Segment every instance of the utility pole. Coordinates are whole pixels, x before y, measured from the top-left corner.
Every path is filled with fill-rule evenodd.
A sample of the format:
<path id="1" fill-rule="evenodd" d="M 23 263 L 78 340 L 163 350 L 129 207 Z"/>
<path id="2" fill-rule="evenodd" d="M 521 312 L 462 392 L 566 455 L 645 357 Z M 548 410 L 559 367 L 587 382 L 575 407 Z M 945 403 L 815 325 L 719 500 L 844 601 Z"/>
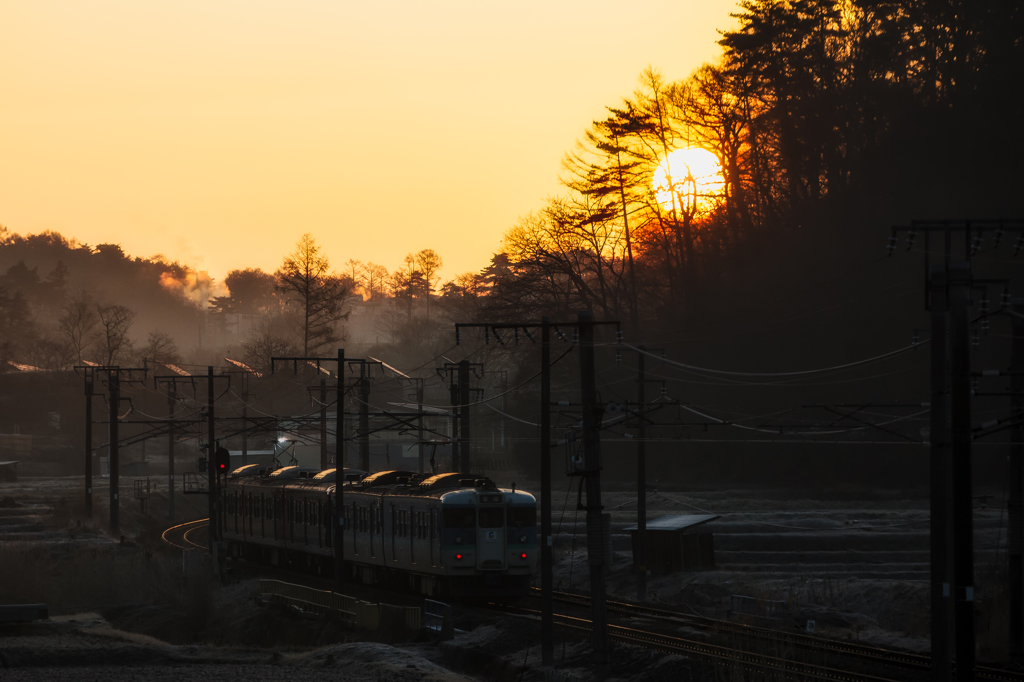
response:
<path id="1" fill-rule="evenodd" d="M 974 552 L 973 531 L 971 445 L 972 436 L 970 402 L 971 383 L 970 374 L 970 330 L 969 311 L 972 282 L 969 262 L 952 263 L 949 268 L 950 324 L 950 360 L 951 378 L 950 385 L 952 466 L 953 567 L 954 571 L 956 682 L 973 682 L 975 675 Z"/>
<path id="2" fill-rule="evenodd" d="M 543 317 L 541 329 L 541 391 L 540 436 L 541 482 L 542 495 L 541 502 L 541 520 L 542 620 L 541 643 L 542 649 L 542 665 L 547 666 L 554 664 L 553 613 L 552 512 L 551 486 L 550 383 L 550 326 L 548 317 Z"/>
<path id="3" fill-rule="evenodd" d="M 329 469 L 327 434 L 327 394 L 326 377 L 320 376 L 320 390 L 319 394 L 320 408 L 320 467 L 321 471 Z"/>
<path id="4" fill-rule="evenodd" d="M 594 651 L 594 662 L 601 669 L 606 669 L 608 662 L 607 615 L 606 607 L 604 550 L 605 536 L 602 511 L 600 473 L 601 469 L 599 432 L 603 411 L 596 401 L 594 342 L 594 320 L 592 311 L 581 311 L 578 316 L 579 330 L 584 473 L 586 484 L 586 513 L 592 613 L 592 644 Z"/>
<path id="5" fill-rule="evenodd" d="M 637 600 L 644 603 L 647 599 L 646 531 L 646 428 L 646 418 L 644 414 L 645 404 L 645 346 L 640 346 L 637 355 L 637 397 L 638 409 L 640 413 L 637 425 L 637 535 L 635 560 L 637 575 Z"/>
<path id="6" fill-rule="evenodd" d="M 932 679 L 936 682 L 948 682 L 952 676 L 951 657 L 953 603 L 951 591 L 952 580 L 950 522 L 951 480 L 948 419 L 947 284 L 944 264 L 931 269 L 928 304 L 931 314 L 931 388 L 930 411 L 930 542 L 931 568 L 931 625 Z"/>
<path id="7" fill-rule="evenodd" d="M 118 457 L 119 439 L 119 419 L 118 414 L 120 399 L 119 372 L 115 369 L 108 373 L 109 387 L 109 447 L 108 466 L 109 470 L 110 522 L 111 530 L 115 535 L 119 534 L 119 465 Z"/>
<path id="8" fill-rule="evenodd" d="M 458 365 L 459 411 L 459 441 L 460 467 L 456 470 L 463 473 L 470 473 L 472 469 L 470 431 L 470 391 L 469 378 L 470 364 L 468 360 L 461 360 Z"/>
<path id="9" fill-rule="evenodd" d="M 175 454 L 175 430 L 174 426 L 175 408 L 175 393 L 173 383 L 168 393 L 168 521 L 173 523 L 175 511 L 175 470 L 174 466 Z"/>
<path id="10" fill-rule="evenodd" d="M 92 428 L 93 422 L 92 413 L 94 373 L 88 368 L 85 373 L 85 396 L 86 400 L 85 407 L 85 499 L 87 516 L 91 521 L 93 514 L 92 488 L 93 484 L 93 445 Z"/>
<path id="11" fill-rule="evenodd" d="M 1010 370 L 1011 376 L 1011 415 L 1016 415 L 1016 425 L 1011 431 L 1011 441 L 1008 506 L 1008 570 L 1009 592 L 1009 635 L 1008 652 L 1011 658 L 1018 660 L 1024 655 L 1024 555 L 1024 490 L 1024 421 L 1021 416 L 1024 412 L 1024 298 L 1013 299 L 1011 307 L 1012 347 Z"/>
<path id="12" fill-rule="evenodd" d="M 214 556 L 215 543 L 218 538 L 217 507 L 218 484 L 215 460 L 215 417 L 214 400 L 214 366 L 208 366 L 207 376 L 208 380 L 208 406 L 207 410 L 208 426 L 207 466 L 208 474 L 208 514 L 209 518 L 208 533 L 208 543 L 211 556 Z"/>

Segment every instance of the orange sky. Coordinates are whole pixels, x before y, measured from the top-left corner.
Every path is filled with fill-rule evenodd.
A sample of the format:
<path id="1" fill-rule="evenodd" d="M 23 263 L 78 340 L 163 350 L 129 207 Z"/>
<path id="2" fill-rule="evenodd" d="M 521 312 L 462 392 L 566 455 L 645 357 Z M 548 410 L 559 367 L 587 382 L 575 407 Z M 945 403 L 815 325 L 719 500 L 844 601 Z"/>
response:
<path id="1" fill-rule="evenodd" d="M 633 90 L 639 73 L 649 64 L 676 80 L 719 54 L 716 29 L 731 27 L 735 0 L 617 2 L 592 0 L 502 3 L 474 1 L 387 2 L 178 0 L 174 2 L 36 0 L 4 3 L 0 11 L 0 213 L 0 223 L 21 234 L 52 229 L 90 244 L 117 241 L 132 255 L 164 254 L 208 269 L 217 279 L 235 267 L 256 266 L 273 271 L 303 231 L 313 232 L 337 268 L 350 257 L 395 268 L 407 252 L 431 247 L 445 259 L 444 277 L 484 267 L 506 228 L 558 190 L 559 159 L 590 122 Z"/>

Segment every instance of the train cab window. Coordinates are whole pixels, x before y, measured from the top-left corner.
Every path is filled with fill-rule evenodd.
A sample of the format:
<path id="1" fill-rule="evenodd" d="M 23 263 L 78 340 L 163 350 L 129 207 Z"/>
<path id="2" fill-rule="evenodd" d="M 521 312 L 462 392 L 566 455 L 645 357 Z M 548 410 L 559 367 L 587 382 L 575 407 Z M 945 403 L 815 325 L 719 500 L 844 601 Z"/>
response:
<path id="1" fill-rule="evenodd" d="M 471 528 L 475 526 L 475 514 L 473 508 L 447 508 L 442 510 L 442 518 L 443 526 L 448 529 Z"/>
<path id="2" fill-rule="evenodd" d="M 511 507 L 508 519 L 508 524 L 510 527 L 523 528 L 531 528 L 536 526 L 536 509 L 532 507 Z"/>
<path id="3" fill-rule="evenodd" d="M 499 528 L 504 526 L 504 509 L 500 507 L 480 507 L 478 511 L 478 520 L 480 528 Z"/>

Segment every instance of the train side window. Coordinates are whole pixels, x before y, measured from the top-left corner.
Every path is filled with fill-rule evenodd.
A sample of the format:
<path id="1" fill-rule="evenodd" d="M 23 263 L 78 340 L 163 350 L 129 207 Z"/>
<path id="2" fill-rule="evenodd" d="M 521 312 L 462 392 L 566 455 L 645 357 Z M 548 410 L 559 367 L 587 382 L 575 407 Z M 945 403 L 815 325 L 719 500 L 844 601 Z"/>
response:
<path id="1" fill-rule="evenodd" d="M 446 508 L 442 510 L 442 523 L 444 528 L 452 529 L 471 528 L 475 526 L 475 513 L 473 508 Z"/>
<path id="2" fill-rule="evenodd" d="M 375 525 L 375 531 L 377 535 L 382 535 L 383 527 L 383 511 L 382 507 L 375 507 L 373 510 L 373 514 Z"/>
<path id="3" fill-rule="evenodd" d="M 480 507 L 478 511 L 479 525 L 482 528 L 499 528 L 504 526 L 504 509 L 500 507 Z"/>

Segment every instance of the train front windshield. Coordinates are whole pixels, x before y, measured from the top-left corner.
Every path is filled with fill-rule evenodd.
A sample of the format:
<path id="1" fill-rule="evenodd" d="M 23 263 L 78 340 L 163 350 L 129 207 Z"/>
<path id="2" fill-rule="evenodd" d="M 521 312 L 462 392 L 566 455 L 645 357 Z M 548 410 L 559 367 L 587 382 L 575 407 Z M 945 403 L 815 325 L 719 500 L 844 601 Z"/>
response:
<path id="1" fill-rule="evenodd" d="M 478 525 L 482 528 L 500 528 L 504 526 L 504 509 L 499 507 L 490 507 L 492 508 L 481 507 L 478 511 Z"/>

